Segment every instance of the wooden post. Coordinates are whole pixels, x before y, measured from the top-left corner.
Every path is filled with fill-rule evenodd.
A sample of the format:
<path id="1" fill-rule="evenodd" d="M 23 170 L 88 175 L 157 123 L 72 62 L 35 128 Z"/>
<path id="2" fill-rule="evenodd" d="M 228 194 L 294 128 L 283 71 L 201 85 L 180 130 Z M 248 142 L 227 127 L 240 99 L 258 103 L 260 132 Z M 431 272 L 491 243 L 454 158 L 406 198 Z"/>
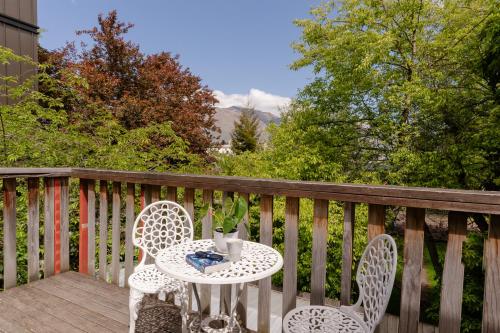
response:
<path id="1" fill-rule="evenodd" d="M 221 285 L 220 288 L 220 309 L 224 309 L 223 311 L 227 314 L 229 314 L 232 307 L 231 305 L 232 295 L 231 291 L 233 286 L 229 285 Z M 232 199 L 234 199 L 234 192 L 224 192 L 223 191 L 222 202 L 223 207 L 225 202 L 228 197 Z"/>
<path id="2" fill-rule="evenodd" d="M 300 198 L 286 197 L 285 215 L 284 264 L 283 273 L 282 316 L 284 317 L 288 312 L 296 307 L 297 287 L 297 269 L 298 247 L 298 228 L 299 214 Z"/>
<path id="3" fill-rule="evenodd" d="M 341 305 L 349 305 L 351 301 L 351 288 L 352 272 L 353 250 L 354 231 L 355 221 L 355 203 L 349 202 L 344 202 L 344 217 L 343 240 L 342 270 L 341 281 L 341 298 L 340 296 Z"/>
<path id="4" fill-rule="evenodd" d="M 485 244 L 484 258 L 485 266 L 485 282 L 483 307 L 482 333 L 493 333 L 500 332 L 500 256 L 500 215 L 491 215 L 488 234 L 488 239 Z"/>
<path id="5" fill-rule="evenodd" d="M 194 213 L 195 189 L 191 188 L 185 188 L 184 197 L 184 207 L 188 213 L 194 225 L 195 220 L 193 219 L 195 218 Z M 168 197 L 168 192 L 167 195 Z"/>
<path id="6" fill-rule="evenodd" d="M 166 196 L 167 200 L 175 202 L 177 202 L 178 199 L 177 194 L 177 187 L 173 187 L 169 186 L 167 188 L 167 194 Z"/>
<path id="7" fill-rule="evenodd" d="M 87 200 L 88 214 L 87 213 L 88 221 L 88 257 L 88 274 L 94 277 L 95 273 L 95 257 L 96 253 L 95 238 L 96 207 L 95 192 L 95 180 L 89 180 L 87 184 L 88 192 Z"/>
<path id="8" fill-rule="evenodd" d="M 54 225 L 54 272 L 56 274 L 60 273 L 61 269 L 61 186 L 59 178 L 54 178 L 54 209 L 53 213 L 54 219 L 53 223 Z"/>
<path id="9" fill-rule="evenodd" d="M 79 272 L 84 274 L 88 273 L 88 210 L 88 191 L 87 180 L 83 179 L 80 179 L 79 212 L 80 216 L 79 225 Z"/>
<path id="10" fill-rule="evenodd" d="M 399 333 L 417 333 L 418 329 L 420 309 L 421 283 L 422 264 L 423 260 L 424 236 L 425 209 L 415 208 L 408 207 L 406 213 L 406 224 L 404 242 L 404 264 L 402 282 L 402 289 L 400 311 Z"/>
<path id="11" fill-rule="evenodd" d="M 125 247 L 125 285 L 128 286 L 128 278 L 133 272 L 134 250 L 134 246 L 132 241 L 133 235 L 132 236 L 134 221 L 135 223 L 135 184 L 131 183 L 127 183 L 126 209 L 126 224 Z"/>
<path id="12" fill-rule="evenodd" d="M 160 200 L 161 191 L 161 187 L 157 185 L 146 185 L 145 188 L 144 202 L 146 207 L 152 203 Z M 152 257 L 144 253 L 142 255 L 146 255 L 145 264 L 154 264 L 154 261 Z"/>
<path id="13" fill-rule="evenodd" d="M 60 193 L 60 212 L 61 216 L 60 229 L 61 235 L 60 239 L 61 245 L 61 264 L 60 266 L 61 272 L 65 272 L 69 271 L 70 267 L 70 257 L 69 250 L 70 246 L 69 225 L 69 177 L 64 177 L 60 179 L 61 192 Z"/>
<path id="14" fill-rule="evenodd" d="M 108 186 L 105 180 L 100 180 L 99 191 L 100 195 L 99 204 L 99 276 L 102 280 L 107 281 L 107 259 L 108 227 Z"/>
<path id="15" fill-rule="evenodd" d="M 148 185 L 141 184 L 140 187 L 140 211 L 142 212 L 146 206 L 146 186 Z M 138 258 L 138 262 L 142 261 L 143 253 L 142 249 L 139 249 Z M 139 224 L 140 227 L 142 227 L 144 222 L 140 221 Z"/>
<path id="16" fill-rule="evenodd" d="M 54 178 L 45 178 L 44 181 L 45 186 L 44 205 L 44 278 L 54 275 Z"/>
<path id="17" fill-rule="evenodd" d="M 201 306 L 203 314 L 210 314 L 211 290 L 211 285 L 202 285 L 200 289 L 200 298 Z M 202 239 L 213 239 L 212 232 L 212 215 L 208 214 L 202 218 Z M 213 191 L 209 190 L 203 190 L 203 204 L 207 204 L 207 202 L 211 208 L 213 205 Z"/>
<path id="18" fill-rule="evenodd" d="M 30 282 L 38 280 L 40 268 L 39 263 L 39 219 L 39 178 L 28 178 L 28 281 Z"/>
<path id="19" fill-rule="evenodd" d="M 465 213 L 449 212 L 448 219 L 448 240 L 444 266 L 441 292 L 441 296 L 439 320 L 439 332 L 444 333 L 456 333 L 460 332 L 461 315 L 464 275 L 464 266 L 462 262 L 462 245 L 466 238 L 467 226 L 467 216 Z"/>
<path id="20" fill-rule="evenodd" d="M 271 287 L 271 277 L 268 277 L 258 281 L 258 320 L 257 331 L 260 333 L 270 333 L 270 315 L 271 307 L 270 309 Z M 267 195 L 262 195 L 260 205 L 260 243 L 270 246 L 272 246 L 272 236 L 273 208 L 273 196 Z"/>
<path id="21" fill-rule="evenodd" d="M 368 239 L 369 241 L 376 236 L 385 232 L 385 206 L 378 205 L 374 205 L 370 204 L 368 208 Z"/>
<path id="22" fill-rule="evenodd" d="M 326 269 L 327 246 L 328 236 L 328 206 L 329 202 L 326 200 L 315 199 L 314 202 L 313 233 L 312 256 L 311 281 L 311 294 L 310 305 L 324 305 L 325 297 Z"/>
<path id="23" fill-rule="evenodd" d="M 8 289 L 16 286 L 17 280 L 16 231 L 16 178 L 5 178 L 3 181 L 3 191 L 4 199 L 3 203 L 4 233 L 3 237 L 4 247 L 3 255 L 4 265 L 4 289 Z"/>
<path id="24" fill-rule="evenodd" d="M 247 304 L 248 294 L 247 285 L 245 284 L 238 303 L 237 306 L 237 313 L 243 327 L 246 327 L 247 323 Z M 245 226 L 249 224 L 249 193 L 239 193 L 239 196 L 244 199 L 247 204 L 248 209 L 242 221 L 238 227 L 239 233 L 239 238 L 243 240 L 247 240 L 248 238 L 247 230 Z"/>
<path id="25" fill-rule="evenodd" d="M 184 207 L 188 213 L 194 226 L 194 208 L 195 190 L 191 188 L 185 188 L 184 197 Z M 177 202 L 177 188 L 173 187 L 167 187 L 167 200 L 174 201 L 172 202 Z M 188 291 L 189 295 L 188 304 L 190 311 L 192 308 L 192 298 L 193 288 L 191 282 L 188 285 Z"/>
<path id="26" fill-rule="evenodd" d="M 151 191 L 151 202 L 156 202 L 160 200 L 161 196 L 161 186 L 157 185 L 152 185 L 151 187 L 150 185 Z"/>
<path id="27" fill-rule="evenodd" d="M 151 185 L 143 185 L 144 193 L 144 207 L 142 207 L 143 209 L 154 201 L 152 199 L 153 197 L 153 186 Z M 159 198 L 159 194 L 154 194 L 157 195 Z M 154 191 L 158 192 L 157 190 Z"/>
<path id="28" fill-rule="evenodd" d="M 112 191 L 112 260 L 111 264 L 112 278 L 112 282 L 117 285 L 119 284 L 120 260 L 120 241 L 121 231 L 120 206 L 121 182 L 113 182 Z"/>

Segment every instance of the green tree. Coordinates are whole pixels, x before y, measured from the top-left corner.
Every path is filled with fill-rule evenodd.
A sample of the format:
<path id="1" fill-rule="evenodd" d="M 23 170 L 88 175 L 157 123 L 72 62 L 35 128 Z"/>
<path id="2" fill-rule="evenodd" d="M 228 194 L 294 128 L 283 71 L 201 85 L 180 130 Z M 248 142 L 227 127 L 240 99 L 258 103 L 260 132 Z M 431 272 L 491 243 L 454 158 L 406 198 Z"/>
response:
<path id="1" fill-rule="evenodd" d="M 238 121 L 234 123 L 234 129 L 231 135 L 231 148 L 234 153 L 239 154 L 246 151 L 256 151 L 257 147 L 258 147 L 260 134 L 259 131 L 259 120 L 255 112 L 252 108 L 245 108 L 241 113 Z"/>
<path id="2" fill-rule="evenodd" d="M 295 69 L 312 66 L 317 78 L 303 89 L 283 126 L 297 129 L 291 135 L 324 160 L 337 164 L 350 181 L 364 179 L 368 173 L 375 173 L 370 178 L 387 183 L 470 188 L 498 188 L 500 180 L 495 168 L 500 139 L 498 108 L 498 100 L 480 66 L 485 59 L 484 44 L 481 35 L 487 24 L 498 24 L 498 8 L 492 0 L 456 1 L 360 1 L 349 0 L 341 2 L 331 1 L 313 10 L 313 19 L 297 20 L 297 25 L 303 29 L 302 39 L 293 46 L 302 55 L 291 67 Z M 291 155 L 304 154 L 301 150 L 289 149 Z M 283 147 L 277 146 L 276 151 L 283 151 Z"/>

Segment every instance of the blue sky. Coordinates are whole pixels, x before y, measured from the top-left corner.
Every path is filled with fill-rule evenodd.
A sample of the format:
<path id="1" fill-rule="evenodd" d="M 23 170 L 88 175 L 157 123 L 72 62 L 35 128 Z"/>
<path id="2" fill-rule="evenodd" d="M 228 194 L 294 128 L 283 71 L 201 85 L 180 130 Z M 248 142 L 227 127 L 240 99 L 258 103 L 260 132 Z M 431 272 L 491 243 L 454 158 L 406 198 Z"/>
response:
<path id="1" fill-rule="evenodd" d="M 67 41 L 76 40 L 75 30 L 89 28 L 97 24 L 97 13 L 105 13 L 116 8 L 121 20 L 136 24 L 129 34 L 130 39 L 138 43 L 145 53 L 167 51 L 180 55 L 180 60 L 183 65 L 189 67 L 193 73 L 202 77 L 204 83 L 216 91 L 222 106 L 245 104 L 250 95 L 250 103 L 256 107 L 268 111 L 276 111 L 274 105 L 285 103 L 296 94 L 298 90 L 310 81 L 313 75 L 309 70 L 292 71 L 287 67 L 298 57 L 290 46 L 291 42 L 298 40 L 301 32 L 293 23 L 293 19 L 309 17 L 309 11 L 312 6 L 319 4 L 320 0 L 130 0 L 38 0 L 38 23 L 43 31 L 40 40 L 41 45 L 49 49 L 61 47 Z"/>

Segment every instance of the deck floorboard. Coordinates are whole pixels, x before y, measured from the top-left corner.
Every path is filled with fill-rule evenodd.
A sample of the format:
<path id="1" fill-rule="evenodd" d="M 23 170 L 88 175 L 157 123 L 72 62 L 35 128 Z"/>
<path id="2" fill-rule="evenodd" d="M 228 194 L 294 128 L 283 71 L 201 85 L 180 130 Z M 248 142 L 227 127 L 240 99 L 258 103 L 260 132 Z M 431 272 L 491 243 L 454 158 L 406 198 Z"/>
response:
<path id="1" fill-rule="evenodd" d="M 0 332 L 59 332 L 78 333 L 85 332 L 89 333 L 98 332 L 128 332 L 128 290 L 75 272 L 68 272 L 11 289 L 0 293 Z"/>

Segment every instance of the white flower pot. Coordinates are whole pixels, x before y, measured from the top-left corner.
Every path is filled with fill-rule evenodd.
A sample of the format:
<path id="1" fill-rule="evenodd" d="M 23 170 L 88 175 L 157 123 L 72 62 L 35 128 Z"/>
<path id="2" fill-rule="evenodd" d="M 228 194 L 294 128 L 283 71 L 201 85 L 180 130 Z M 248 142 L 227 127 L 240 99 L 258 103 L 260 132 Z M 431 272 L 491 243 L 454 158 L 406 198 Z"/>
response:
<path id="1" fill-rule="evenodd" d="M 235 232 L 224 234 L 217 229 L 215 230 L 214 231 L 214 240 L 217 251 L 222 253 L 226 253 L 228 252 L 226 240 L 229 239 L 237 239 L 238 237 L 238 230 L 235 231 Z"/>

